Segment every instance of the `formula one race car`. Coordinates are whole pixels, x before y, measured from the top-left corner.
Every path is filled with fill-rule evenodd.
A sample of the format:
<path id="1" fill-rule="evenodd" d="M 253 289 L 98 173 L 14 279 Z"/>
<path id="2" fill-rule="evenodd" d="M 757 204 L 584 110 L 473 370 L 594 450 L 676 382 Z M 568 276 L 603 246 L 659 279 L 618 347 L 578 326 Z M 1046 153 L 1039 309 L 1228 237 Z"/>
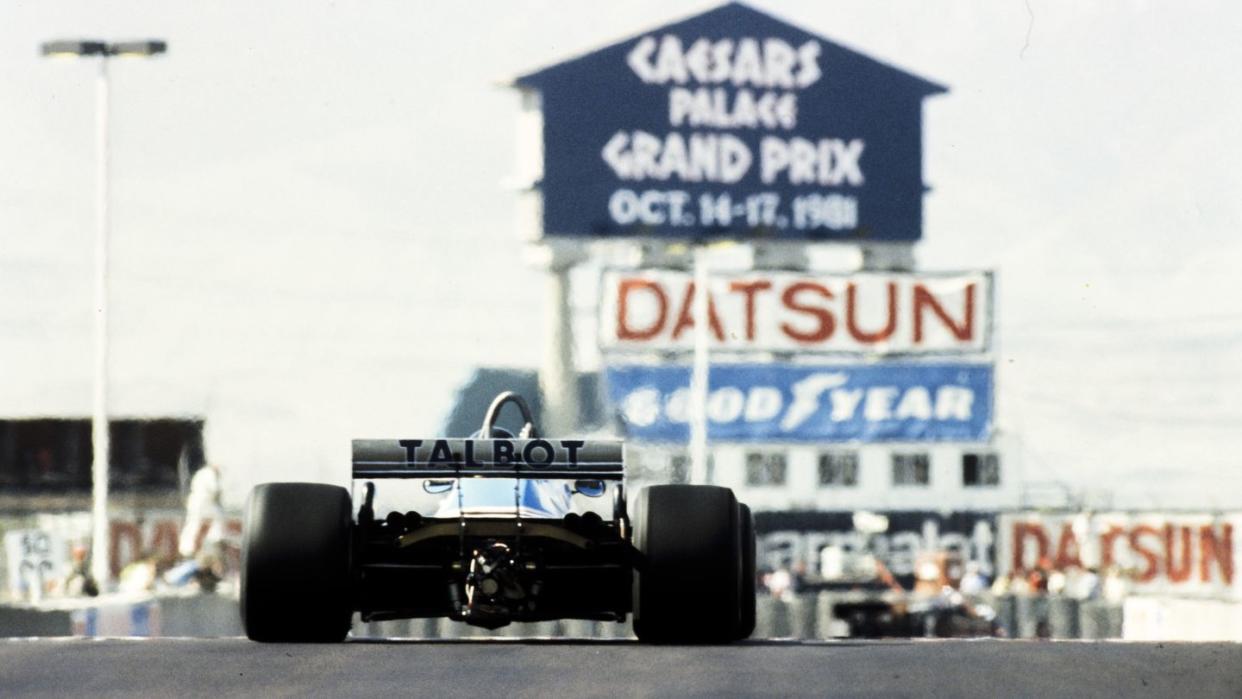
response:
<path id="1" fill-rule="evenodd" d="M 539 438 L 524 400 L 505 392 L 492 402 L 479 433 L 468 439 L 354 440 L 352 479 L 360 482 L 361 504 L 354 510 L 350 492 L 338 486 L 306 483 L 269 483 L 255 487 L 247 505 L 242 556 L 241 609 L 246 634 L 255 641 L 341 641 L 347 636 L 355 610 L 363 621 L 445 616 L 491 630 L 513 622 L 568 618 L 622 622 L 632 613 L 634 634 L 644 642 L 724 643 L 749 637 L 755 626 L 755 538 L 750 510 L 728 488 L 696 485 L 656 485 L 639 490 L 628 512 L 624 484 L 624 448 L 620 441 Z M 436 499 L 423 510 L 394 511 L 377 519 L 375 480 L 410 479 L 392 485 L 422 482 L 416 499 Z M 502 405 L 516 403 L 526 424 L 517 436 L 493 425 Z"/>

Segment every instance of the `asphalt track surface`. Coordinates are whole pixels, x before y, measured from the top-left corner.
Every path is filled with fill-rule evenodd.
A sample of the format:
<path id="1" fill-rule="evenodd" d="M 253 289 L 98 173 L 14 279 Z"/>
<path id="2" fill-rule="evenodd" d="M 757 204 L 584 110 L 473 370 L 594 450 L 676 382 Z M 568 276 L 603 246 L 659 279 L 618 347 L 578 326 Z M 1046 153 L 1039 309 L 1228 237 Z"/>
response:
<path id="1" fill-rule="evenodd" d="M 267 645 L 236 639 L 0 639 L 0 696 L 472 696 L 476 697 L 701 696 L 905 696 L 986 697 L 1153 696 L 1242 697 L 1242 644 L 979 641 L 836 641 L 813 643 L 758 641 L 716 647 L 646 646 L 630 641 L 471 640 L 455 641 L 357 641 L 334 645 Z"/>

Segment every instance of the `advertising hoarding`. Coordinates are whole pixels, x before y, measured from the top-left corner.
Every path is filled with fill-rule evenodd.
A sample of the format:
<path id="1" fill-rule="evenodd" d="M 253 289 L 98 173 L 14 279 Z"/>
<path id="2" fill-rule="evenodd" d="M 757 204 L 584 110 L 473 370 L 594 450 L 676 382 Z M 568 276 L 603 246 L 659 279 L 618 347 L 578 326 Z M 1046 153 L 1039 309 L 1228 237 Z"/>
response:
<path id="1" fill-rule="evenodd" d="M 916 561 L 921 554 L 947 552 L 957 555 L 962 563 L 973 562 L 984 575 L 991 577 L 995 569 L 995 537 L 996 515 L 992 513 L 967 511 L 945 512 L 903 510 L 881 512 L 889 525 L 882 533 L 863 533 L 854 528 L 854 511 L 813 511 L 755 512 L 755 525 L 758 543 L 757 559 L 760 567 L 797 569 L 802 568 L 812 573 L 821 572 L 821 557 L 826 549 L 838 549 L 849 555 L 870 554 L 882 563 L 908 589 L 913 587 Z"/>
<path id="2" fill-rule="evenodd" d="M 813 274 L 790 272 L 755 271 L 711 277 L 708 290 L 709 341 L 714 349 L 737 351 L 810 352 L 861 356 L 897 354 L 920 355 L 985 353 L 990 347 L 992 289 L 990 272 Z M 600 347 L 606 352 L 692 350 L 694 341 L 694 277 L 688 272 L 669 270 L 624 271 L 610 270 L 603 273 L 600 309 Z"/>
<path id="3" fill-rule="evenodd" d="M 992 426 L 993 368 L 985 364 L 943 363 L 909 363 L 862 365 L 717 364 L 710 367 L 707 409 L 708 437 L 717 442 L 806 442 L 987 441 Z M 685 366 L 632 365 L 605 369 L 608 395 L 629 439 L 653 442 L 685 442 L 688 437 L 690 367 Z"/>
<path id="4" fill-rule="evenodd" d="M 1011 513 L 1002 515 L 998 522 L 998 562 L 1001 574 L 1026 573 L 1042 565 L 1061 571 L 1095 569 L 1102 575 L 1111 569 L 1125 576 L 1133 593 L 1240 598 L 1242 594 L 1235 565 L 1240 559 L 1242 515 L 1155 512 L 1133 513 Z"/>
<path id="5" fill-rule="evenodd" d="M 545 234 L 588 236 L 638 235 L 689 238 L 742 234 L 767 238 L 914 241 L 922 236 L 922 100 L 946 89 L 735 2 L 666 26 L 516 79 L 516 87 L 539 92 L 543 119 L 543 221 Z"/>

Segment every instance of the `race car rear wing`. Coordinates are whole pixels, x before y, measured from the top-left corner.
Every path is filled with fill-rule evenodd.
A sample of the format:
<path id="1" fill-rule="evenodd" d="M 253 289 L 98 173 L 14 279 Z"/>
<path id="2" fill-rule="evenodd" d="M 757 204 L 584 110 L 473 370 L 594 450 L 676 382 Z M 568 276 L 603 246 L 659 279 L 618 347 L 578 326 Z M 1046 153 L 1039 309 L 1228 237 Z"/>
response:
<path id="1" fill-rule="evenodd" d="M 352 474 L 355 479 L 390 478 L 434 478 L 479 477 L 622 480 L 624 472 L 623 442 L 614 440 L 547 439 L 358 439 L 352 441 Z"/>

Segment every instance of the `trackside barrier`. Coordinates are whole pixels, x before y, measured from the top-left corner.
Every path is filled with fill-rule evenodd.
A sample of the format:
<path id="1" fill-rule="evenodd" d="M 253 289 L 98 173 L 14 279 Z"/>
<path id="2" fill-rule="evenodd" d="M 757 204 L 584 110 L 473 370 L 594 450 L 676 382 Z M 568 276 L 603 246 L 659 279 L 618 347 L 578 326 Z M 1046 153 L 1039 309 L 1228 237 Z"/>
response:
<path id="1" fill-rule="evenodd" d="M 0 637 L 43 636 L 175 636 L 222 637 L 243 635 L 236 600 L 226 595 L 197 595 L 118 601 L 75 600 L 72 606 L 57 607 L 24 605 L 0 606 Z M 1013 638 L 1121 638 L 1123 634 L 1123 607 L 1100 600 L 1081 601 L 1069 598 L 1004 596 L 979 600 L 997 610 L 996 624 L 1001 634 Z M 492 631 L 445 619 L 435 618 L 363 623 L 355 619 L 352 633 L 355 638 L 467 639 L 492 637 L 513 638 L 561 637 L 599 639 L 624 639 L 634 637 L 629 623 L 566 620 L 514 624 Z M 780 600 L 766 595 L 758 597 L 755 638 L 829 639 L 848 636 L 849 626 L 833 615 L 833 607 L 842 598 L 832 593 L 811 593 Z M 1158 638 L 1184 635 L 1181 627 L 1173 628 L 1180 618 L 1236 620 L 1242 629 L 1242 605 L 1220 602 L 1205 612 L 1208 602 L 1188 600 L 1162 600 L 1158 603 L 1132 597 L 1126 604 L 1125 625 L 1129 637 Z"/>
<path id="2" fill-rule="evenodd" d="M 237 600 L 223 595 L 204 594 L 187 596 L 118 595 L 100 598 L 73 598 L 40 605 L 0 605 L 0 637 L 44 636 L 51 637 L 72 636 L 95 637 L 156 637 L 185 636 L 208 637 L 242 635 Z"/>

